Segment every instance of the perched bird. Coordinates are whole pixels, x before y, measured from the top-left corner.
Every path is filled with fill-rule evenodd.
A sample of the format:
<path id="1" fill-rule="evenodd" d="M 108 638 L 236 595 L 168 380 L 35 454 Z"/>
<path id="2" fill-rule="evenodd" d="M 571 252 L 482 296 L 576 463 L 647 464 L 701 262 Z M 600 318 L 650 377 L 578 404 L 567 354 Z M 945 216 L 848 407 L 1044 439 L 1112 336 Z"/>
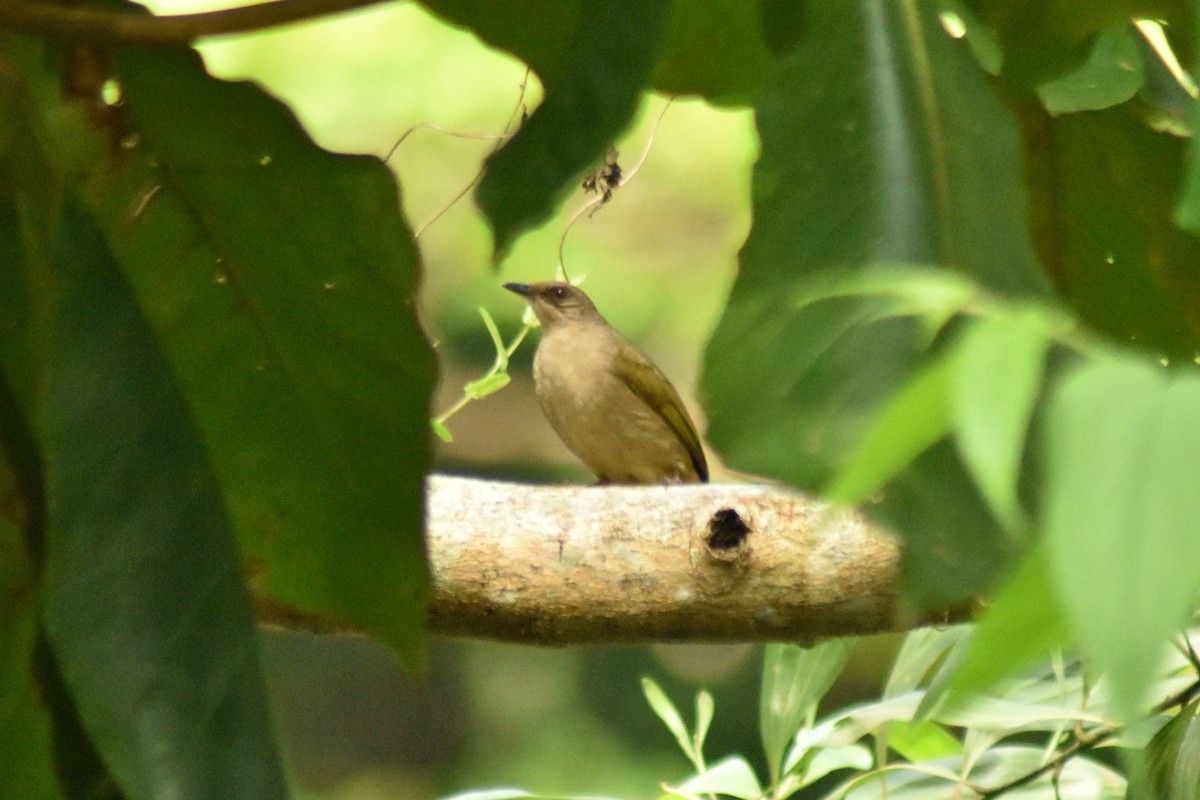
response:
<path id="1" fill-rule="evenodd" d="M 634 345 L 606 321 L 583 290 L 563 282 L 544 282 L 535 284 L 507 283 L 503 286 L 528 300 L 542 326 L 542 336 L 534 360 L 535 393 L 549 422 L 565 445 L 604 483 L 706 482 L 708 478 L 706 459 L 695 428 L 679 396 L 664 374 Z"/>

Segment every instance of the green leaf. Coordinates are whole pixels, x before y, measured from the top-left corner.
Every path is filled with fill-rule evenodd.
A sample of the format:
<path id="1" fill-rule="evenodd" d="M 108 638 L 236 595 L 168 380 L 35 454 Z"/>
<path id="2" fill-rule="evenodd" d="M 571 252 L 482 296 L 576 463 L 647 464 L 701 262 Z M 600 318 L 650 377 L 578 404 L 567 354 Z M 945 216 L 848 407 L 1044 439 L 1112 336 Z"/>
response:
<path id="1" fill-rule="evenodd" d="M 432 431 L 443 441 L 449 443 L 454 441 L 452 433 L 445 424 L 435 419 L 430 420 Z"/>
<path id="2" fill-rule="evenodd" d="M 651 77 L 655 90 L 668 94 L 695 94 L 717 102 L 745 102 L 755 92 L 774 66 L 775 58 L 765 38 L 768 32 L 758 4 L 741 0 L 676 0 L 672 3 L 663 54 Z"/>
<path id="3" fill-rule="evenodd" d="M 502 389 L 512 381 L 508 373 L 496 373 L 467 383 L 464 389 L 464 394 L 474 400 L 480 400 Z"/>
<path id="4" fill-rule="evenodd" d="M 1186 169 L 1184 173 L 1184 180 L 1174 208 L 1173 218 L 1178 226 L 1195 235 L 1200 235 L 1200 144 L 1195 136 L 1188 140 L 1186 155 Z M 1192 102 L 1190 108 L 1191 131 L 1200 130 L 1200 103 Z"/>
<path id="5" fill-rule="evenodd" d="M 750 764 L 741 756 L 731 756 L 714 764 L 703 772 L 694 776 L 678 787 L 678 791 L 694 797 L 706 794 L 717 794 L 738 798 L 742 800 L 755 800 L 763 796 L 763 790 Z"/>
<path id="6" fill-rule="evenodd" d="M 35 675 L 35 650 L 38 633 L 37 578 L 30 550 L 31 537 L 41 534 L 29 531 L 28 507 L 41 499 L 29 496 L 37 489 L 23 483 L 9 466 L 30 443 L 30 433 L 15 412 L 15 404 L 0 371 L 0 597 L 5 598 L 3 612 L 0 616 L 0 728 L 3 732 L 4 747 L 0 747 L 0 796 L 33 800 L 59 800 L 61 796 L 52 759 L 51 719 L 46 707 L 44 682 Z"/>
<path id="7" fill-rule="evenodd" d="M 1157 732 L 1147 748 L 1147 766 L 1158 795 L 1176 800 L 1200 800 L 1200 721 L 1196 716 L 1200 703 L 1193 701 L 1184 707 Z"/>
<path id="8" fill-rule="evenodd" d="M 848 272 L 833 272 L 780 284 L 774 293 L 734 296 L 706 350 L 704 383 L 709 399 L 709 439 L 722 448 L 727 461 L 754 473 L 777 475 L 805 488 L 817 488 L 829 481 L 918 361 L 925 347 L 921 318 L 943 319 L 973 302 L 978 290 L 968 281 L 952 273 L 914 267 L 885 266 Z M 769 427 L 756 422 L 770 419 Z"/>
<path id="9" fill-rule="evenodd" d="M 3 600 L 0 631 L 0 797 L 59 800 L 66 796 L 97 796 L 96 788 L 111 785 L 111 779 L 79 728 L 79 720 L 49 648 L 41 621 L 40 581 L 46 546 L 45 482 L 37 428 L 46 349 L 44 296 L 32 289 L 45 283 L 52 233 L 48 228 L 58 214 L 57 180 L 37 139 L 37 121 L 10 65 L 10 79 L 0 91 L 0 172 L 6 176 L 0 184 L 0 271 L 4 287 L 0 294 L 0 596 Z M 5 65 L 18 62 L 18 46 L 5 47 L 0 43 Z M 22 42 L 36 50 L 36 42 Z"/>
<path id="10" fill-rule="evenodd" d="M 788 0 L 758 0 L 759 12 L 761 18 L 762 34 L 767 47 L 777 56 L 785 56 L 797 47 L 802 40 L 807 28 L 807 8 L 805 4 L 792 2 Z"/>
<path id="11" fill-rule="evenodd" d="M 654 712 L 665 725 L 674 737 L 685 755 L 695 763 L 698 759 L 691 738 L 681 716 L 675 706 L 655 681 L 648 677 L 642 677 L 642 684 L 643 693 Z"/>
<path id="12" fill-rule="evenodd" d="M 922 684 L 926 685 L 924 696 L 913 718 L 913 722 L 922 722 L 940 705 L 952 674 L 956 672 L 974 633 L 974 625 L 957 625 L 942 629 L 926 628 L 913 630 L 907 635 L 890 672 L 884 688 L 884 697 L 896 696 L 914 690 Z M 930 674 L 936 665 L 937 670 Z"/>
<path id="13" fill-rule="evenodd" d="M 1018 88 L 1027 89 L 1057 78 L 1082 67 L 1092 49 L 1096 35 L 1107 28 L 1125 24 L 1134 16 L 1153 16 L 1148 3 L 1137 0 L 1056 0 L 1044 3 L 992 3 L 985 0 L 967 0 L 983 21 L 995 30 L 1004 50 L 1003 75 L 1006 81 Z"/>
<path id="14" fill-rule="evenodd" d="M 891 725 L 888 730 L 887 744 L 893 750 L 909 761 L 916 762 L 931 761 L 963 754 L 963 744 L 938 724 L 927 720 L 919 723 L 898 722 Z"/>
<path id="15" fill-rule="evenodd" d="M 763 153 L 755 168 L 753 192 L 755 224 L 744 253 L 739 285 L 782 279 L 831 267 L 850 272 L 864 263 L 929 263 L 957 266 L 991 288 L 1017 294 L 1044 294 L 1048 287 L 1032 251 L 1027 230 L 1018 131 L 1010 114 L 994 95 L 963 42 L 949 37 L 932 11 L 917 4 L 860 0 L 835 7 L 810 7 L 808 34 L 792 56 L 785 60 L 758 100 L 756 115 Z"/>
<path id="16" fill-rule="evenodd" d="M 942 356 L 915 372 L 883 408 L 825 492 L 831 500 L 856 506 L 871 496 L 949 432 L 950 424 L 949 400 L 952 362 L 948 357 Z"/>
<path id="17" fill-rule="evenodd" d="M 552 3 L 529 0 L 506 4 L 501 14 L 493 6 L 471 0 L 426 0 L 425 5 L 447 20 L 473 28 L 487 43 L 514 53 L 537 73 L 544 87 L 544 101 L 512 139 L 488 161 L 485 176 L 477 191 L 477 201 L 489 220 L 495 235 L 495 261 L 499 264 L 521 232 L 547 219 L 584 171 L 593 165 L 630 122 L 665 41 L 671 4 L 659 1 L 621 0 L 603 3 L 568 0 Z"/>
<path id="18" fill-rule="evenodd" d="M 847 281 L 860 273 L 906 272 L 911 263 L 957 268 L 985 288 L 1018 295 L 1043 295 L 1048 289 L 1030 245 L 1017 130 L 1009 112 L 996 100 L 964 43 L 948 37 L 934 14 L 916 4 L 865 1 L 808 8 L 806 37 L 769 80 L 757 103 L 756 118 L 763 149 L 753 175 L 753 228 L 742 252 L 738 277 L 725 313 L 706 350 L 702 389 L 709 399 L 709 437 L 731 466 L 814 490 L 826 484 L 879 411 L 921 362 L 930 336 L 946 318 L 887 314 L 888 302 L 873 296 L 832 296 L 816 301 L 810 283 Z"/>
<path id="19" fill-rule="evenodd" d="M 840 674 L 856 641 L 852 636 L 824 641 L 810 648 L 787 644 L 768 644 L 765 649 L 762 685 L 760 696 L 760 732 L 773 784 L 777 784 L 783 763 L 783 756 L 799 728 L 814 716 L 819 702 Z"/>
<path id="20" fill-rule="evenodd" d="M 206 453 L 166 363 L 95 223 L 77 201 L 68 199 L 53 251 L 54 302 L 42 419 L 48 519 L 43 605 L 48 638 L 89 735 L 128 798 L 168 797 L 287 798 L 282 768 L 271 732 L 260 671 L 256 634 L 241 579 L 238 554 Z"/>
<path id="21" fill-rule="evenodd" d="M 1200 378 L 1190 373 L 1171 373 L 1132 359 L 1103 358 L 1079 367 L 1066 376 L 1052 396 L 1045 427 L 1047 457 L 1044 532 L 1048 570 L 1069 628 L 1099 669 L 1111 678 L 1115 705 L 1125 715 L 1137 714 L 1169 637 L 1182 628 L 1195 604 L 1200 583 L 1200 560 L 1191 557 L 1200 510 L 1200 493 L 1195 491 L 1195 479 L 1200 470 Z"/>
<path id="22" fill-rule="evenodd" d="M 954 648 L 970 634 L 971 627 L 959 625 L 943 629 L 929 628 L 919 628 L 908 633 L 888 675 L 883 694 L 884 697 L 891 697 L 914 690 L 926 680 L 931 669 L 940 662 L 947 652 Z"/>
<path id="23" fill-rule="evenodd" d="M 815 747 L 799 766 L 798 772 L 792 772 L 788 775 L 795 775 L 797 789 L 810 785 L 833 772 L 845 769 L 853 769 L 860 772 L 870 769 L 874 763 L 870 752 L 862 745 L 853 744 L 837 747 Z"/>
<path id="24" fill-rule="evenodd" d="M 1049 656 L 1050 650 L 1064 639 L 1062 615 L 1050 586 L 1044 554 L 1039 548 L 1026 556 L 1015 572 L 995 596 L 982 616 L 965 659 L 951 683 L 951 697 L 960 698 L 987 691 L 1003 679 Z"/>
<path id="25" fill-rule="evenodd" d="M 1098 111 L 1051 118 L 1038 103 L 1014 103 L 1027 133 L 1025 169 L 1032 199 L 1030 221 L 1039 252 L 1063 300 L 1083 322 L 1119 342 L 1139 346 L 1156 357 L 1165 356 L 1174 361 L 1190 361 L 1200 349 L 1200 276 L 1190 265 L 1200 262 L 1200 239 L 1175 225 L 1172 207 L 1183 183 L 1186 140 L 1150 130 L 1129 104 Z"/>
<path id="26" fill-rule="evenodd" d="M 714 703 L 712 695 L 706 690 L 698 691 L 695 702 L 696 722 L 696 729 L 693 739 L 696 753 L 702 753 L 705 741 L 714 716 Z"/>
<path id="27" fill-rule="evenodd" d="M 993 512 L 1010 532 L 1022 531 L 1027 527 L 1026 516 L 1018 498 L 1018 481 L 1027 430 L 1041 386 L 1041 380 L 1051 323 L 1046 314 L 1035 310 L 1028 310 L 1011 315 L 984 318 L 972 324 L 959 340 L 955 357 L 951 410 L 957 435 L 955 441 L 962 457 Z"/>
<path id="28" fill-rule="evenodd" d="M 201 431 L 237 529 L 253 587 L 269 600 L 363 628 L 396 647 L 410 662 L 416 658 L 421 634 L 426 575 L 422 535 L 423 481 L 429 462 L 428 403 L 433 381 L 432 357 L 412 311 L 418 257 L 398 210 L 394 178 L 373 158 L 332 155 L 314 145 L 287 109 L 250 84 L 214 81 L 191 51 L 131 48 L 120 51 L 115 61 L 123 92 L 124 139 L 137 145 L 93 167 L 85 194 L 162 345 Z"/>
<path id="29" fill-rule="evenodd" d="M 1126 28 L 1103 31 L 1096 37 L 1086 61 L 1071 72 L 1037 86 L 1037 93 L 1048 112 L 1054 115 L 1106 108 L 1127 101 L 1137 93 L 1143 83 L 1142 57 L 1132 31 Z"/>

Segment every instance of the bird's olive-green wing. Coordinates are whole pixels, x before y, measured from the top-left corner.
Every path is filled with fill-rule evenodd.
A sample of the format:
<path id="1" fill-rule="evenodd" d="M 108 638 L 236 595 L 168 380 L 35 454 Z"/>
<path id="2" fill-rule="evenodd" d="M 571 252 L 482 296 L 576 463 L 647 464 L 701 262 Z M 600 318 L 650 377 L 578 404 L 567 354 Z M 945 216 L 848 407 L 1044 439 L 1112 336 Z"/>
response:
<path id="1" fill-rule="evenodd" d="M 705 455 L 695 428 L 680 397 L 661 370 L 631 345 L 622 349 L 622 355 L 614 366 L 614 373 L 641 399 L 663 419 L 686 447 L 695 470 L 701 481 L 708 482 L 708 471 Z"/>

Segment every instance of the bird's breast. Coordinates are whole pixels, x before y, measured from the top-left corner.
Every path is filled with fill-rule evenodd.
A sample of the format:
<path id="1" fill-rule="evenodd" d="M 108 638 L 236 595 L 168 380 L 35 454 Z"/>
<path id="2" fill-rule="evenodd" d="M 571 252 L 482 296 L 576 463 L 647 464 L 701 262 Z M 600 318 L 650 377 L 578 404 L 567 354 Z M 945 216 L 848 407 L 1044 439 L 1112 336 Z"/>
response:
<path id="1" fill-rule="evenodd" d="M 687 450 L 659 414 L 634 393 L 611 368 L 619 353 L 620 341 L 610 329 L 576 330 L 562 332 L 554 331 L 544 335 L 534 359 L 535 391 L 546 417 L 566 446 L 604 481 L 648 483 L 687 476 L 691 468 Z"/>

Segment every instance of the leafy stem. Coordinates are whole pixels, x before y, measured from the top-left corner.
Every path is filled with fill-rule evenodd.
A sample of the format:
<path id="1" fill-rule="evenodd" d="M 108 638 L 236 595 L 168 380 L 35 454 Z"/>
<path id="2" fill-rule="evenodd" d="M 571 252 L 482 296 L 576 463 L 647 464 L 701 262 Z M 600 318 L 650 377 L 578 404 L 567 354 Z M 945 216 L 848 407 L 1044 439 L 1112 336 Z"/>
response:
<path id="1" fill-rule="evenodd" d="M 450 442 L 454 440 L 446 422 L 472 401 L 482 399 L 501 389 L 511 381 L 508 371 L 509 360 L 533 328 L 537 326 L 536 318 L 528 308 L 523 319 L 523 326 L 510 343 L 506 345 L 493 319 L 484 307 L 480 307 L 479 312 L 490 335 L 496 350 L 495 358 L 492 365 L 486 373 L 478 379 L 469 382 L 464 386 L 462 396 L 448 409 L 430 421 L 434 431 L 443 441 Z"/>

